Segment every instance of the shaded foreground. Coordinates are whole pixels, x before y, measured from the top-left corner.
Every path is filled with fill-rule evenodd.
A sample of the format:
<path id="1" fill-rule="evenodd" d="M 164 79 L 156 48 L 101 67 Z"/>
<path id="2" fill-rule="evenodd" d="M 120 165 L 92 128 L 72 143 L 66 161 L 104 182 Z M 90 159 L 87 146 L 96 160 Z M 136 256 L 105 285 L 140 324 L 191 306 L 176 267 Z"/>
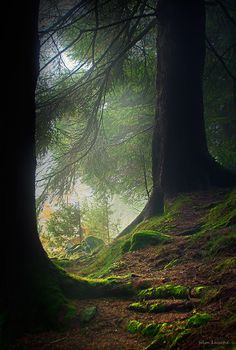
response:
<path id="1" fill-rule="evenodd" d="M 84 263 L 72 261 L 67 269 L 75 274 L 85 274 L 91 277 L 106 277 L 111 276 L 124 277 L 124 281 L 129 282 L 132 293 L 123 297 L 93 297 L 86 299 L 86 295 L 72 298 L 76 309 L 76 315 L 66 330 L 24 335 L 11 349 L 64 349 L 99 350 L 170 349 L 233 349 L 236 345 L 236 257 L 236 191 L 215 191 L 191 193 L 168 201 L 165 216 L 153 218 L 142 223 L 126 236 L 119 238 L 111 247 L 106 248 L 95 257 Z M 81 316 L 89 307 L 93 307 L 94 314 L 86 320 Z"/>

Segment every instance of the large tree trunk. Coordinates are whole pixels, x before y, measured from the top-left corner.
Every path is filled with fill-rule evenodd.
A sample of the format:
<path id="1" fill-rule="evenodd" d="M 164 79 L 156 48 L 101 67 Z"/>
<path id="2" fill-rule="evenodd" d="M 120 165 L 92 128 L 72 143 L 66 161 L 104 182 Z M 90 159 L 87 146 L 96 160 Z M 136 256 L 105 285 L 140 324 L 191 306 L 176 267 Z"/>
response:
<path id="1" fill-rule="evenodd" d="M 229 186 L 235 183 L 235 174 L 224 169 L 209 155 L 206 138 L 204 120 L 203 91 L 203 77 L 205 57 L 205 4 L 203 0 L 196 1 L 192 0 L 161 0 L 159 4 L 157 50 L 158 55 L 157 82 L 158 92 L 156 122 L 153 137 L 153 179 L 155 191 L 160 191 L 166 195 L 182 192 L 206 189 L 210 186 Z"/>
<path id="2" fill-rule="evenodd" d="M 153 191 L 147 204 L 141 214 L 120 234 L 122 235 L 130 231 L 133 227 L 146 218 L 162 213 L 165 196 L 183 192 L 206 189 L 211 186 L 231 186 L 236 184 L 236 178 L 235 174 L 221 167 L 209 154 L 206 139 L 204 120 L 203 93 L 203 76 L 205 56 L 205 5 L 203 0 L 159 0 L 158 5 L 157 70 L 157 89 L 158 93 L 156 115 L 153 137 L 152 151 L 153 179 Z"/>
<path id="3" fill-rule="evenodd" d="M 39 0 L 22 2 L 14 5 L 14 11 L 11 7 L 13 3 L 9 3 L 7 13 L 11 14 L 10 22 L 7 23 L 7 28 L 5 32 L 4 53 L 6 60 L 4 69 L 7 69 L 6 79 L 4 87 L 6 95 L 4 101 L 6 107 L 6 114 L 1 121 L 3 128 L 1 132 L 5 134 L 4 143 L 1 148 L 2 154 L 1 160 L 5 170 L 1 172 L 2 178 L 1 185 L 5 191 L 1 199 L 4 206 L 4 213 L 3 217 L 5 224 L 1 234 L 1 245 L 3 260 L 1 267 L 1 279 L 3 283 L 1 287 L 1 310 L 5 316 L 5 322 L 2 331 L 13 334 L 16 329 L 20 330 L 24 323 L 34 321 L 27 319 L 29 313 L 33 314 L 37 307 L 37 274 L 41 274 L 41 278 L 44 278 L 43 271 L 48 271 L 51 264 L 41 245 L 37 231 L 35 203 L 35 170 L 36 166 L 35 147 L 35 91 L 38 73 L 39 57 L 39 48 L 37 34 L 37 19 Z"/>
<path id="4" fill-rule="evenodd" d="M 206 168 L 209 158 L 206 140 L 203 111 L 203 94 L 202 83 L 205 55 L 205 10 L 204 1 L 184 0 L 179 1 L 171 0 L 159 2 L 158 33 L 157 45 L 158 63 L 157 88 L 159 92 L 158 100 L 156 125 L 153 137 L 153 175 L 154 187 L 160 188 L 165 194 L 205 188 L 209 185 L 208 172 Z"/>

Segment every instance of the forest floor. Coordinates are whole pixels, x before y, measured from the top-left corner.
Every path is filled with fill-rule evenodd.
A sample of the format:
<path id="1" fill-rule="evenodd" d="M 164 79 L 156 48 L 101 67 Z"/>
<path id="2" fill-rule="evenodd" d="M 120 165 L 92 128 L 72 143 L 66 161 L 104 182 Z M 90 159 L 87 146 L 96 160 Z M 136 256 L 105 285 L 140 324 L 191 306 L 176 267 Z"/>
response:
<path id="1" fill-rule="evenodd" d="M 10 349 L 59 350 L 130 350 L 153 349 L 236 349 L 236 264 L 235 203 L 228 201 L 226 205 L 223 204 L 229 193 L 224 190 L 217 191 L 199 192 L 190 195 L 191 200 L 183 203 L 173 217 L 168 217 L 164 224 L 165 228 L 164 233 L 172 237 L 166 244 L 150 246 L 123 254 L 115 264 L 105 273 L 105 277 L 112 275 L 124 276 L 131 282 L 134 289 L 143 290 L 143 294 L 133 295 L 129 297 L 111 297 L 91 298 L 80 300 L 73 300 L 76 310 L 77 316 L 71 323 L 68 329 L 63 331 L 52 331 L 36 334 L 26 334 Z M 129 326 L 129 332 L 126 325 L 132 320 L 136 320 L 142 324 L 139 329 L 144 329 L 147 324 L 162 325 L 159 337 L 155 333 L 138 331 Z M 155 288 L 167 285 L 187 287 L 187 293 L 178 296 L 167 290 L 155 295 Z M 96 307 L 96 315 L 86 324 L 81 325 L 80 313 L 89 307 Z M 79 273 L 83 272 L 83 266 L 68 268 L 70 272 Z M 188 320 L 194 315 L 196 319 L 200 315 L 200 324 L 195 323 Z M 158 311 L 150 312 L 153 304 L 161 306 Z M 210 227 L 209 219 L 214 221 Z M 155 229 L 161 230 L 161 224 Z M 130 306 L 134 302 L 138 303 Z"/>

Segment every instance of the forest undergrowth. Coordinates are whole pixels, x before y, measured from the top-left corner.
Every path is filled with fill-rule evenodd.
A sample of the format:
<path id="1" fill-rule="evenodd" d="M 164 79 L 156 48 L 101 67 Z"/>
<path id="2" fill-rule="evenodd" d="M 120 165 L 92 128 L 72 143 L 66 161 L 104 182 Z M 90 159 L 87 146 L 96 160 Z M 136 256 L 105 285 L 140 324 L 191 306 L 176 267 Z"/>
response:
<path id="1" fill-rule="evenodd" d="M 87 285 L 94 286 L 104 283 L 112 293 L 88 294 L 85 288 L 83 293 L 73 295 L 71 299 L 75 312 L 68 326 L 64 329 L 23 335 L 11 349 L 45 349 L 96 350 L 207 349 L 236 349 L 236 257 L 236 190 L 213 189 L 209 191 L 195 192 L 181 195 L 176 198 L 168 198 L 164 215 L 143 222 L 127 235 L 116 239 L 111 245 L 107 246 L 87 261 L 80 262 L 72 261 L 66 264 L 65 270 L 77 278 L 83 278 Z"/>

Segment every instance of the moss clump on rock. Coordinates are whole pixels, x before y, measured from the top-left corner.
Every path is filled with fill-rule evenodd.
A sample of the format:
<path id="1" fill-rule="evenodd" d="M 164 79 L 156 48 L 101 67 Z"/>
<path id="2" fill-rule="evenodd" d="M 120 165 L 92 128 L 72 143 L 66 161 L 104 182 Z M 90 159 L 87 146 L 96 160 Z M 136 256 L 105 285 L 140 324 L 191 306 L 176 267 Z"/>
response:
<path id="1" fill-rule="evenodd" d="M 133 334 L 138 332 L 141 331 L 142 327 L 142 323 L 136 320 L 130 320 L 127 325 L 127 328 L 128 332 L 129 332 Z"/>
<path id="2" fill-rule="evenodd" d="M 158 332 L 161 326 L 160 324 L 152 323 L 151 323 L 147 325 L 141 330 L 141 334 L 144 336 L 155 336 Z"/>
<path id="3" fill-rule="evenodd" d="M 139 292 L 138 295 L 140 299 L 144 299 L 167 298 L 172 297 L 178 299 L 184 299 L 188 298 L 189 292 L 189 288 L 181 285 L 166 284 L 159 287 L 145 289 Z"/>
<path id="4" fill-rule="evenodd" d="M 140 312 L 144 312 L 148 311 L 148 306 L 146 304 L 138 302 L 137 302 L 130 304 L 128 307 L 128 309 L 133 311 Z"/>
<path id="5" fill-rule="evenodd" d="M 213 318 L 207 313 L 196 313 L 196 314 L 190 317 L 187 321 L 187 327 L 199 327 L 204 325 Z"/>
<path id="6" fill-rule="evenodd" d="M 132 237 L 130 246 L 129 251 L 134 251 L 145 248 L 146 247 L 152 245 L 156 245 L 165 243 L 170 242 L 171 238 L 167 235 L 156 231 L 145 230 L 134 233 Z"/>
<path id="7" fill-rule="evenodd" d="M 92 307 L 88 307 L 82 310 L 79 316 L 80 323 L 83 325 L 90 322 L 95 316 L 97 313 L 97 307 L 95 306 L 90 306 Z"/>
<path id="8" fill-rule="evenodd" d="M 156 303 L 149 306 L 149 311 L 152 313 L 161 313 L 166 311 L 167 309 L 167 305 L 162 303 Z"/>

